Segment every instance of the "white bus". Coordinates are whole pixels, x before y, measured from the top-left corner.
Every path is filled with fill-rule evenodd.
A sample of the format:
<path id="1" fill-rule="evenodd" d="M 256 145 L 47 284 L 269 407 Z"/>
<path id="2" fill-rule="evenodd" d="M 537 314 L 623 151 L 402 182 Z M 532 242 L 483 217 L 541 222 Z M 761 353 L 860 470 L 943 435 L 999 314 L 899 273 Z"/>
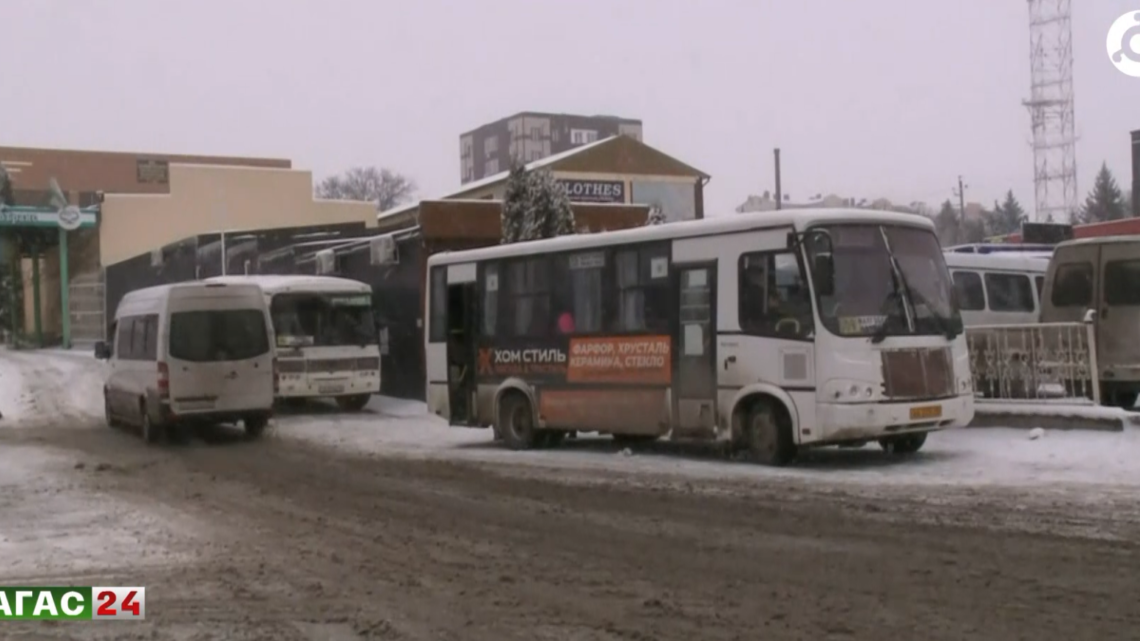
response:
<path id="1" fill-rule="evenodd" d="M 494 427 L 495 437 L 515 449 L 554 446 L 569 432 L 601 432 L 627 439 L 712 439 L 729 441 L 765 464 L 785 464 L 800 446 L 878 443 L 891 452 L 917 452 L 930 431 L 965 425 L 974 417 L 974 399 L 962 321 L 953 301 L 951 279 L 931 222 L 920 216 L 883 212 L 803 209 L 728 216 L 597 234 L 586 234 L 437 255 L 429 259 L 426 345 L 428 408 L 457 426 Z"/>
<path id="2" fill-rule="evenodd" d="M 1008 253 L 968 253 L 946 252 L 945 258 L 952 275 L 959 309 L 966 326 L 1037 323 L 1041 310 L 1041 296 L 1051 253 L 1012 252 Z"/>
<path id="3" fill-rule="evenodd" d="M 373 395 L 380 392 L 380 353 L 378 331 L 373 319 L 371 286 L 358 281 L 334 277 L 259 275 L 212 277 L 206 281 L 232 283 L 251 282 L 259 285 L 265 293 L 274 327 L 278 377 L 278 398 L 294 399 L 332 397 L 343 410 L 357 411 L 363 409 Z"/>

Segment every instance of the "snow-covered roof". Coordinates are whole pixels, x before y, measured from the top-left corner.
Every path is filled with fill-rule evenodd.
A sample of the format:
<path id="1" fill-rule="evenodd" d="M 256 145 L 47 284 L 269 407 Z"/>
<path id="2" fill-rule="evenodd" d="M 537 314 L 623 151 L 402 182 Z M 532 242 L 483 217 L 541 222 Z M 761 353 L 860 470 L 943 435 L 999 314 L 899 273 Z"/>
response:
<path id="1" fill-rule="evenodd" d="M 371 293 L 371 287 L 363 282 L 344 278 L 325 276 L 295 275 L 242 275 L 240 276 L 222 276 L 203 279 L 207 282 L 231 284 L 249 283 L 259 285 L 265 293 L 270 295 L 286 292 L 338 292 Z"/>
<path id="2" fill-rule="evenodd" d="M 1049 254 L 1042 255 L 1035 253 L 1019 253 L 987 254 L 952 252 L 946 252 L 944 256 L 947 264 L 951 269 L 956 268 L 983 269 L 1028 272 L 1044 274 L 1047 270 L 1050 260 Z"/>
<path id="3" fill-rule="evenodd" d="M 750 213 L 675 222 L 607 232 L 603 234 L 574 234 L 543 240 L 518 243 L 464 251 L 436 253 L 429 260 L 429 264 L 446 264 L 499 258 L 518 255 L 527 255 L 651 241 L 747 231 L 755 229 L 792 228 L 801 231 L 814 224 L 870 223 L 889 224 L 916 227 L 933 231 L 933 222 L 924 216 L 902 213 L 855 209 L 795 209 L 758 213 Z"/>
<path id="4" fill-rule="evenodd" d="M 619 136 L 610 136 L 569 150 L 530 162 L 525 165 L 525 170 L 530 171 L 546 167 L 609 142 L 617 138 Z M 438 199 L 442 200 L 460 200 L 459 196 L 487 187 L 495 185 L 506 180 L 510 173 L 509 169 L 463 185 L 457 191 Z M 418 200 L 377 213 L 377 220 L 381 221 L 417 209 L 420 202 Z"/>

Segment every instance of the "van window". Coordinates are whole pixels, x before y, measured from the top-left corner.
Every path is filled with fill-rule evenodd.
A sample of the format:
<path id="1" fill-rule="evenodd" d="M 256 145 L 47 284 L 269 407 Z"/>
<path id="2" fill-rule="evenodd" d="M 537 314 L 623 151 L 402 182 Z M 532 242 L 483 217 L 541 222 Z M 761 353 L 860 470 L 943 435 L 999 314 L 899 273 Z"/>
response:
<path id="1" fill-rule="evenodd" d="M 150 314 L 142 317 L 142 323 L 145 327 L 145 337 L 143 351 L 139 358 L 152 361 L 157 359 L 158 329 L 158 314 Z"/>
<path id="2" fill-rule="evenodd" d="M 1052 305 L 1056 307 L 1087 307 L 1091 305 L 1092 299 L 1093 268 L 1090 263 L 1072 263 L 1059 265 L 1055 273 L 1051 297 Z"/>
<path id="3" fill-rule="evenodd" d="M 1140 305 L 1140 261 L 1133 260 L 1125 261 L 1110 261 L 1105 264 L 1104 271 L 1104 288 L 1105 304 L 1113 306 L 1129 306 Z"/>
<path id="4" fill-rule="evenodd" d="M 171 315 L 169 323 L 169 354 L 171 358 L 193 362 L 214 362 L 249 359 L 264 355 L 269 351 L 269 342 L 264 313 L 254 309 L 220 310 L 177 312 Z"/>
<path id="5" fill-rule="evenodd" d="M 960 311 L 980 311 L 985 309 L 985 295 L 981 277 L 978 273 L 970 271 L 954 271 L 953 276 L 954 287 L 957 295 Z"/>
<path id="6" fill-rule="evenodd" d="M 129 359 L 131 356 L 132 330 L 134 318 L 129 317 L 119 319 L 117 326 L 117 330 L 115 340 L 116 357 L 119 359 Z"/>
<path id="7" fill-rule="evenodd" d="M 990 310 L 998 312 L 1032 312 L 1035 308 L 1032 284 L 1028 276 L 1016 274 L 986 273 L 985 278 L 985 284 L 987 292 Z"/>

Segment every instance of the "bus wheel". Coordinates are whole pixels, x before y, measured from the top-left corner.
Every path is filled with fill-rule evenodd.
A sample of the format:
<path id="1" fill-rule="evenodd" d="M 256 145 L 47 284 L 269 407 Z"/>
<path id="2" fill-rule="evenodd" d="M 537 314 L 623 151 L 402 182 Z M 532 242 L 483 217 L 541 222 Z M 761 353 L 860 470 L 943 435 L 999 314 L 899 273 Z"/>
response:
<path id="1" fill-rule="evenodd" d="M 540 442 L 540 447 L 553 449 L 561 446 L 566 436 L 566 432 L 557 430 L 544 430 L 539 432 Z"/>
<path id="2" fill-rule="evenodd" d="M 370 400 L 372 395 L 364 394 L 359 395 L 336 397 L 336 402 L 339 408 L 345 411 L 356 412 L 363 410 Z"/>
<path id="3" fill-rule="evenodd" d="M 912 454 L 918 452 L 923 446 L 927 437 L 927 433 L 922 433 L 885 438 L 880 441 L 880 445 L 885 452 L 897 454 Z"/>
<path id="4" fill-rule="evenodd" d="M 535 429 L 533 412 L 529 400 L 519 392 L 506 394 L 500 401 L 497 428 L 508 447 L 515 450 L 531 449 L 541 444 L 545 439 L 542 432 Z"/>
<path id="5" fill-rule="evenodd" d="M 784 466 L 795 457 L 796 449 L 792 439 L 791 426 L 787 420 L 783 420 L 777 411 L 768 403 L 760 402 L 749 412 L 745 426 L 745 443 L 752 458 L 757 462 L 765 465 Z"/>

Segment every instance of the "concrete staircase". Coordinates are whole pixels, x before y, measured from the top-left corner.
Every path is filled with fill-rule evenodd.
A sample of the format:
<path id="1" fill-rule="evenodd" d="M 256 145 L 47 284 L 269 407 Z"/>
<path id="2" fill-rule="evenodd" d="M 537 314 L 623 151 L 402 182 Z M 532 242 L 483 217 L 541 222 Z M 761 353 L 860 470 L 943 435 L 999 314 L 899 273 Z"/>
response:
<path id="1" fill-rule="evenodd" d="M 105 324 L 105 302 L 103 278 L 101 270 L 77 275 L 71 278 L 69 289 L 70 317 L 73 347 L 91 347 L 97 341 L 104 340 Z"/>

